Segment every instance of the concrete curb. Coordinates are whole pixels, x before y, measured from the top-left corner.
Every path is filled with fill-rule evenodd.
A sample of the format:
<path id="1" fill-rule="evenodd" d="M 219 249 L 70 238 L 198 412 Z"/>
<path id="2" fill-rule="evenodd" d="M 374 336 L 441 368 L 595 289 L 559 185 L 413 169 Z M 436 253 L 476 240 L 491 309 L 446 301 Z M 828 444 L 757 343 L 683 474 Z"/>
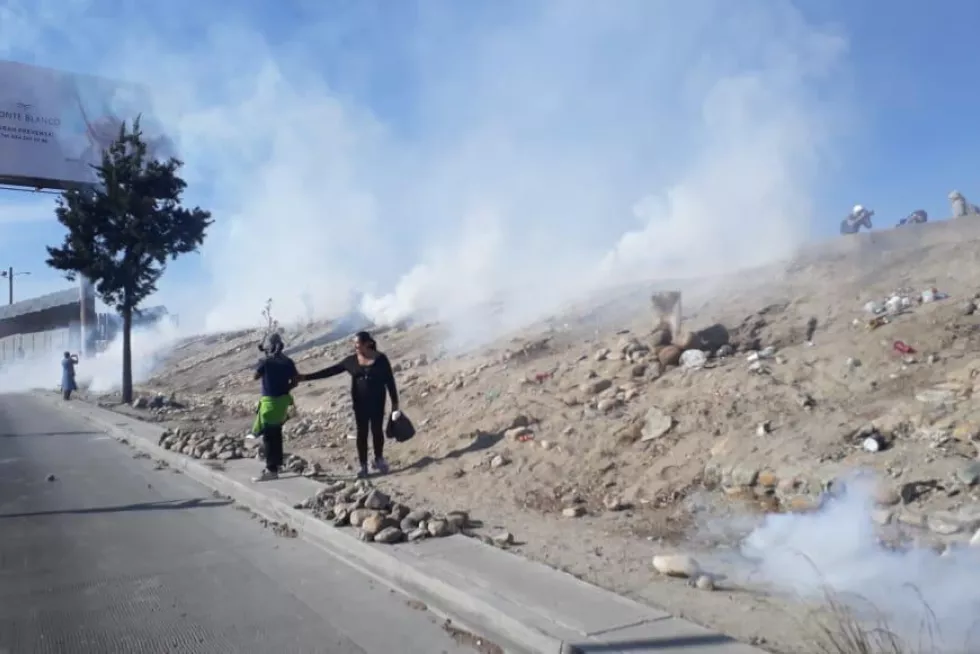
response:
<path id="1" fill-rule="evenodd" d="M 437 613 L 449 617 L 461 627 L 488 638 L 508 651 L 517 654 L 575 654 L 583 652 L 580 648 L 514 618 L 491 603 L 457 588 L 441 580 L 413 569 L 403 561 L 384 551 L 384 546 L 368 544 L 280 500 L 270 497 L 257 488 L 237 481 L 197 460 L 162 448 L 146 437 L 132 432 L 118 422 L 135 421 L 158 437 L 166 429 L 85 402 L 86 409 L 79 409 L 74 403 L 63 403 L 59 395 L 56 406 L 61 409 L 75 409 L 87 420 L 117 440 L 123 440 L 186 474 L 200 483 L 247 506 L 266 519 L 288 523 L 302 537 L 317 545 L 352 567 L 405 594 L 423 602 Z M 54 404 L 56 398 L 49 394 L 34 395 Z M 448 538 L 467 538 L 461 535 Z"/>

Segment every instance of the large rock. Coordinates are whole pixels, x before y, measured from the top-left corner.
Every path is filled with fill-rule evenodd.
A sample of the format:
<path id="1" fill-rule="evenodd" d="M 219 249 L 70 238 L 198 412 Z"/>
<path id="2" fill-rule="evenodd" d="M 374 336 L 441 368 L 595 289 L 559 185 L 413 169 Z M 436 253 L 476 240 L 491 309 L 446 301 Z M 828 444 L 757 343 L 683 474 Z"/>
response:
<path id="1" fill-rule="evenodd" d="M 371 535 L 375 536 L 387 528 L 395 526 L 396 523 L 390 518 L 380 513 L 374 513 L 363 520 L 360 525 L 361 530 Z"/>
<path id="2" fill-rule="evenodd" d="M 377 533 L 374 537 L 374 542 L 389 544 L 400 542 L 404 537 L 403 532 L 398 528 L 393 526 L 389 526 Z"/>
<path id="3" fill-rule="evenodd" d="M 383 510 L 387 510 L 391 505 L 391 498 L 380 490 L 374 489 L 370 491 L 365 499 L 364 505 L 366 509 Z"/>
<path id="4" fill-rule="evenodd" d="M 683 351 L 694 348 L 697 348 L 698 345 L 695 333 L 690 332 L 682 332 L 682 333 L 675 335 L 672 341 L 672 345 Z"/>
<path id="5" fill-rule="evenodd" d="M 612 387 L 612 381 L 608 379 L 598 379 L 589 381 L 582 384 L 579 389 L 583 393 L 590 395 L 596 395 Z"/>
<path id="6" fill-rule="evenodd" d="M 365 508 L 359 508 L 350 512 L 350 524 L 355 527 L 359 527 L 370 517 L 377 514 L 377 511 Z"/>
<path id="7" fill-rule="evenodd" d="M 700 566 L 694 558 L 685 554 L 672 554 L 668 555 L 657 555 L 653 557 L 652 564 L 655 569 L 662 574 L 668 576 L 684 578 L 690 578 L 699 576 L 701 572 Z"/>
<path id="8" fill-rule="evenodd" d="M 674 345 L 669 345 L 662 348 L 658 353 L 658 360 L 662 366 L 676 366 L 679 362 L 682 355 L 682 349 Z"/>

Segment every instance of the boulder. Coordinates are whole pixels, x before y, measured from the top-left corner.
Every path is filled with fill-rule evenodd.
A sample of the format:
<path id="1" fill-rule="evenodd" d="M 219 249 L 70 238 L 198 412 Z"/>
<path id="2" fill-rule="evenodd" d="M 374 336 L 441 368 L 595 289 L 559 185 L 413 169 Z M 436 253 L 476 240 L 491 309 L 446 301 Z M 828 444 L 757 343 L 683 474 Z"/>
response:
<path id="1" fill-rule="evenodd" d="M 682 355 L 682 350 L 675 345 L 668 345 L 661 349 L 658 354 L 658 360 L 662 366 L 676 366 L 679 362 Z"/>
<path id="2" fill-rule="evenodd" d="M 698 577 L 701 573 L 700 564 L 692 557 L 685 554 L 671 554 L 667 555 L 657 555 L 653 557 L 652 564 L 655 569 L 662 574 L 668 576 L 684 578 L 691 578 Z"/>

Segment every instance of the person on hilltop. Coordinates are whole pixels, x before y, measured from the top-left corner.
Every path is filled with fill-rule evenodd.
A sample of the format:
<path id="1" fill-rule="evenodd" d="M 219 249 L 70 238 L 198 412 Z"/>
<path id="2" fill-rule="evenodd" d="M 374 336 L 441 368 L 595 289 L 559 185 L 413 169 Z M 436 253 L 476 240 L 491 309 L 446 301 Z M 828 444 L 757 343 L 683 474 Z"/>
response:
<path id="1" fill-rule="evenodd" d="M 61 362 L 62 367 L 61 388 L 63 399 L 67 401 L 71 399 L 71 395 L 77 388 L 75 367 L 78 363 L 78 357 L 66 351 Z"/>
<path id="2" fill-rule="evenodd" d="M 347 372 L 351 377 L 351 395 L 356 428 L 356 442 L 359 461 L 359 478 L 366 478 L 368 474 L 368 433 L 371 432 L 374 456 L 373 467 L 382 474 L 387 474 L 390 469 L 383 456 L 385 436 L 383 426 L 386 407 L 386 394 L 391 396 L 392 407 L 391 420 L 396 421 L 400 419 L 398 395 L 391 363 L 386 355 L 378 350 L 376 342 L 369 332 L 361 331 L 356 334 L 353 341 L 354 353 L 335 364 L 312 373 L 299 375 L 299 381 L 312 381 L 325 379 Z"/>
<path id="3" fill-rule="evenodd" d="M 958 191 L 955 190 L 949 193 L 948 198 L 951 201 L 952 215 L 955 218 L 980 215 L 980 207 L 971 203 Z"/>
<path id="4" fill-rule="evenodd" d="M 923 224 L 928 222 L 928 216 L 926 211 L 921 209 L 912 212 L 907 217 L 902 219 L 898 224 L 898 226 L 905 226 L 917 224 Z"/>
<path id="5" fill-rule="evenodd" d="M 874 215 L 874 211 L 867 209 L 861 205 L 855 205 L 849 215 L 840 223 L 840 234 L 854 234 L 859 232 L 862 227 L 868 230 L 872 229 L 871 217 Z"/>
<path id="6" fill-rule="evenodd" d="M 294 361 L 283 353 L 284 343 L 280 334 L 274 332 L 269 334 L 259 348 L 265 355 L 255 367 L 254 379 L 261 380 L 261 398 L 257 408 L 250 436 L 255 437 L 262 436 L 265 456 L 265 467 L 258 477 L 253 478 L 254 482 L 268 481 L 278 478 L 280 468 L 283 462 L 283 426 L 287 419 L 289 409 L 293 404 L 292 390 L 298 384 L 299 374 Z"/>

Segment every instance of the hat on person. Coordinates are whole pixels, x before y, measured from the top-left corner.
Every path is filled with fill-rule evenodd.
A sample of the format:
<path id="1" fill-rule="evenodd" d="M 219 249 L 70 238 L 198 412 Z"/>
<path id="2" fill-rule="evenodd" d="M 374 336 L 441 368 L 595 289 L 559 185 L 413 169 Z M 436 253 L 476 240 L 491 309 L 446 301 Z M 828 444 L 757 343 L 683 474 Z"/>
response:
<path id="1" fill-rule="evenodd" d="M 262 350 L 267 353 L 276 353 L 282 350 L 285 345 L 281 336 L 278 332 L 274 332 L 268 335 L 267 335 L 261 347 Z"/>

